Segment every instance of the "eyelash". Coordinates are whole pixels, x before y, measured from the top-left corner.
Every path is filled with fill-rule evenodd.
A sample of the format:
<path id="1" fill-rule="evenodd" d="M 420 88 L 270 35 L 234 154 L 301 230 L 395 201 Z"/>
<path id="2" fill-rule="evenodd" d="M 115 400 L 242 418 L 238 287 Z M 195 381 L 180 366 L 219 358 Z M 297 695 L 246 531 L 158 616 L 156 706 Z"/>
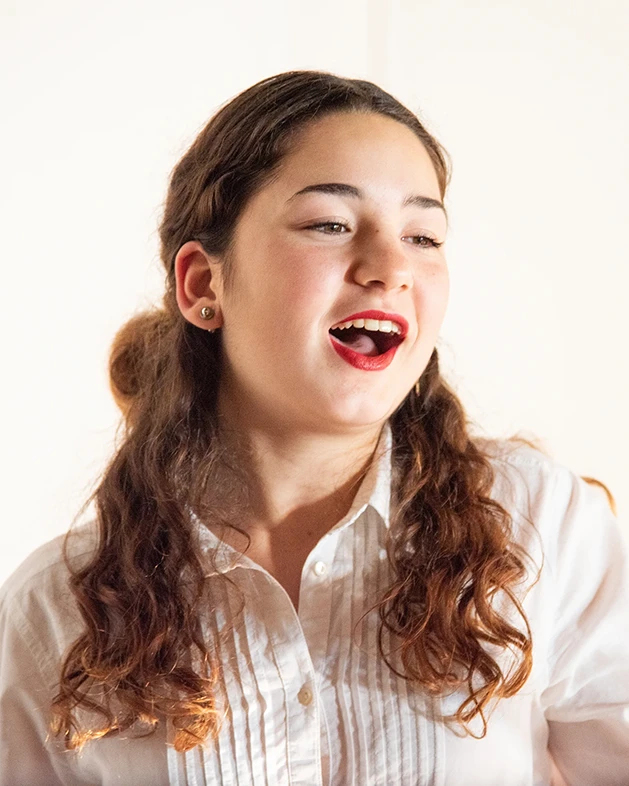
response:
<path id="1" fill-rule="evenodd" d="M 348 228 L 346 224 L 338 221 L 331 221 L 327 222 L 322 222 L 308 226 L 307 229 L 319 230 L 323 228 L 336 227 L 342 227 L 347 230 Z M 413 237 L 429 241 L 430 245 L 426 246 L 421 244 L 412 244 L 425 248 L 440 248 L 443 244 L 443 242 L 439 242 L 428 235 L 418 235 Z M 339 232 L 324 232 L 327 234 L 342 234 Z"/>

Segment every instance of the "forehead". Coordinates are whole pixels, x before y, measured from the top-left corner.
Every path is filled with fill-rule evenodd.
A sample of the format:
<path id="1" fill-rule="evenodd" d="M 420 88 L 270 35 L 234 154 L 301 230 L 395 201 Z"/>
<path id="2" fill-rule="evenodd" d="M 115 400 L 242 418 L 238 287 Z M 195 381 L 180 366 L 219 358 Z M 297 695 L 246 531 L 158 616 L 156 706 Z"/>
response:
<path id="1" fill-rule="evenodd" d="M 296 134 L 278 169 L 278 180 L 290 181 L 291 187 L 302 181 L 319 179 L 323 182 L 336 180 L 340 174 L 346 179 L 369 180 L 383 187 L 388 183 L 391 187 L 403 190 L 416 190 L 420 187 L 427 195 L 437 198 L 441 196 L 437 174 L 427 150 L 413 131 L 403 124 L 389 117 L 374 113 L 356 112 L 331 114 L 311 123 Z"/>

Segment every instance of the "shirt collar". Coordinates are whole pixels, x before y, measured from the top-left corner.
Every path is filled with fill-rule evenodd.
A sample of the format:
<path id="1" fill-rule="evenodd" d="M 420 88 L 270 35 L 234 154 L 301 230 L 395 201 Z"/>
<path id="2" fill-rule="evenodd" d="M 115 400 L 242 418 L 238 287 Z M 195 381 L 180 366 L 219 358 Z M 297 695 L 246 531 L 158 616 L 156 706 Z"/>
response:
<path id="1" fill-rule="evenodd" d="M 386 528 L 390 527 L 390 510 L 392 467 L 391 463 L 392 447 L 392 432 L 388 420 L 383 427 L 370 466 L 359 487 L 349 511 L 344 518 L 333 527 L 330 532 L 350 527 L 370 506 L 378 513 Z M 194 513 L 190 511 L 193 522 L 197 525 L 202 549 L 209 557 L 212 567 L 207 575 L 226 572 L 237 566 L 250 567 L 259 567 L 254 562 L 225 543 L 203 524 Z"/>
<path id="2" fill-rule="evenodd" d="M 392 443 L 392 434 L 390 425 L 387 420 L 382 430 L 369 468 L 358 489 L 351 507 L 346 516 L 332 530 L 339 529 L 351 525 L 367 507 L 373 508 L 380 516 L 387 529 L 390 524 L 390 508 L 392 469 L 391 465 Z"/>

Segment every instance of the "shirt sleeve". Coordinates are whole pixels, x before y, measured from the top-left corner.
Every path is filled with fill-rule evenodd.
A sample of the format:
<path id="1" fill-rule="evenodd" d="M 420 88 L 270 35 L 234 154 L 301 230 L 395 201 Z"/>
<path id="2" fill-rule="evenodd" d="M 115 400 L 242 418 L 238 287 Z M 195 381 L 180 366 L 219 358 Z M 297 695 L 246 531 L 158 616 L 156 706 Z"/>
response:
<path id="1" fill-rule="evenodd" d="M 549 683 L 541 697 L 549 727 L 549 749 L 561 774 L 571 786 L 627 786 L 629 782 L 629 553 L 627 533 L 613 515 L 603 491 L 566 470 L 558 473 L 554 498 L 560 508 L 553 512 L 561 522 L 546 557 L 552 577 L 554 618 L 556 622 L 549 652 Z"/>

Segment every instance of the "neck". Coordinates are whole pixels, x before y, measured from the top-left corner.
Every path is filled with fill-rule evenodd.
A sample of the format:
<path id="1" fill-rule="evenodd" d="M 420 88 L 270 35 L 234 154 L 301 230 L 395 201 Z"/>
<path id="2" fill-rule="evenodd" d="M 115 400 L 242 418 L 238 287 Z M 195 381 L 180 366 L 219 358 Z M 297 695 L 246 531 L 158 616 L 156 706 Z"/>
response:
<path id="1" fill-rule="evenodd" d="M 221 427 L 220 438 L 231 466 L 242 477 L 239 486 L 247 498 L 239 508 L 245 512 L 243 529 L 283 530 L 297 528 L 315 529 L 322 535 L 349 511 L 357 490 L 371 463 L 382 428 L 381 423 L 349 434 L 301 432 L 273 425 L 268 427 L 243 419 L 235 420 L 224 413 L 220 419 Z"/>

